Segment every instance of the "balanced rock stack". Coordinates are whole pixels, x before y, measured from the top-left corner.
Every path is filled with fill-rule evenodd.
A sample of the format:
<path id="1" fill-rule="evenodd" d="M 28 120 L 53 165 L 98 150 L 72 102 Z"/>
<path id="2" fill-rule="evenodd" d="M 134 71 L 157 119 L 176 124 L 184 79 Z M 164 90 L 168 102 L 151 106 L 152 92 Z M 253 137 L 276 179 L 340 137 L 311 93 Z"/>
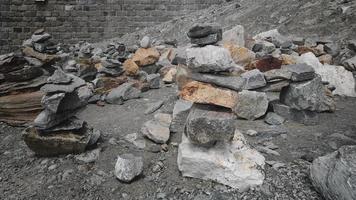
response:
<path id="1" fill-rule="evenodd" d="M 221 38 L 221 28 L 211 25 L 199 25 L 194 27 L 189 31 L 188 35 L 191 39 L 191 41 L 199 46 L 187 49 L 187 67 L 186 72 L 191 80 L 187 82 L 181 87 L 180 96 L 183 100 L 194 102 L 187 119 L 185 126 L 185 134 L 183 134 L 182 142 L 179 146 L 178 155 L 178 167 L 184 176 L 216 181 L 229 186 L 243 190 L 263 183 L 264 177 L 263 169 L 264 167 L 264 157 L 257 151 L 249 147 L 243 135 L 236 129 L 235 124 L 236 116 L 231 110 L 237 104 L 239 93 L 243 88 L 246 82 L 242 77 L 233 75 L 237 72 L 239 73 L 242 69 L 236 65 L 232 59 L 228 50 L 222 47 L 214 46 Z M 257 96 L 257 102 L 266 101 L 263 110 L 267 110 L 268 102 L 266 96 Z"/>
<path id="2" fill-rule="evenodd" d="M 100 134 L 92 129 L 83 121 L 75 117 L 75 115 L 80 109 L 86 105 L 88 100 L 92 94 L 92 90 L 86 84 L 84 80 L 71 74 L 66 74 L 59 68 L 54 72 L 52 76 L 47 79 L 47 84 L 41 87 L 41 91 L 45 94 L 41 102 L 44 109 L 37 117 L 34 121 L 34 126 L 27 128 L 24 132 L 24 139 L 29 148 L 34 151 L 37 155 L 46 156 L 51 156 L 60 154 L 79 153 L 84 152 L 87 146 L 95 144 L 98 139 Z"/>

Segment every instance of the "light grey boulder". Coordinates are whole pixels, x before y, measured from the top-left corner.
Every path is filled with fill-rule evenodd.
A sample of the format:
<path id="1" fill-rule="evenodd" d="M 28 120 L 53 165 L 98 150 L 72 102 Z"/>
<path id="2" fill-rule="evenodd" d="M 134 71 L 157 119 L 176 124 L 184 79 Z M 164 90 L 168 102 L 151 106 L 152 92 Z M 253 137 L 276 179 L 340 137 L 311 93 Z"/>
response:
<path id="1" fill-rule="evenodd" d="M 266 93 L 253 91 L 243 90 L 243 91 L 239 93 L 238 92 L 237 103 L 232 109 L 235 114 L 239 117 L 244 119 L 253 120 L 263 116 L 266 112 L 268 107 L 268 103 L 269 103 Z"/>
<path id="2" fill-rule="evenodd" d="M 183 132 L 187 118 L 189 114 L 189 112 L 193 104 L 192 102 L 184 100 L 178 99 L 180 100 L 177 100 L 173 109 L 172 120 L 172 122 L 170 126 L 170 131 L 174 133 L 181 132 Z"/>
<path id="3" fill-rule="evenodd" d="M 107 103 L 114 104 L 123 104 L 125 100 L 126 101 L 132 99 L 136 99 L 141 97 L 141 91 L 138 89 L 134 87 L 134 83 L 124 83 L 111 91 L 106 97 L 105 100 Z"/>
<path id="4" fill-rule="evenodd" d="M 31 40 L 36 43 L 37 42 L 42 42 L 46 41 L 51 38 L 51 35 L 47 33 L 42 33 L 44 34 L 36 34 L 38 35 L 34 34 L 32 35 Z"/>
<path id="5" fill-rule="evenodd" d="M 338 150 L 332 153 L 322 157 L 315 159 L 312 164 L 310 170 L 310 177 L 315 188 L 323 195 L 325 199 L 330 200 L 334 200 L 338 199 L 343 200 L 351 200 L 356 199 L 356 146 L 343 146 Z"/>
<path id="6" fill-rule="evenodd" d="M 194 72 L 224 72 L 229 71 L 234 68 L 235 65 L 233 60 L 232 59 L 228 50 L 222 47 L 221 47 L 209 45 L 201 48 L 187 48 L 186 52 L 187 58 L 187 64 L 188 68 L 192 70 Z"/>
<path id="7" fill-rule="evenodd" d="M 241 91 L 246 82 L 246 79 L 245 79 L 240 76 L 232 76 L 216 75 L 208 74 L 196 73 L 192 73 L 191 76 L 192 79 L 195 80 L 202 82 L 209 83 L 211 83 L 218 86 L 231 89 L 237 91 Z"/>
<path id="8" fill-rule="evenodd" d="M 312 80 L 308 81 L 295 83 L 291 83 L 289 87 L 285 87 L 282 91 L 280 96 L 281 102 L 295 109 L 300 110 L 306 110 L 319 112 L 330 111 L 335 111 L 336 107 L 335 102 L 330 91 L 328 92 L 321 80 L 320 76 L 318 76 Z"/>
<path id="9" fill-rule="evenodd" d="M 42 98 L 41 103 L 44 108 L 53 113 L 56 113 L 58 110 L 58 108 L 62 100 L 65 96 L 65 93 L 56 93 L 52 95 L 48 94 L 47 94 Z"/>
<path id="10" fill-rule="evenodd" d="M 240 76 L 246 80 L 245 84 L 243 88 L 246 90 L 250 90 L 260 88 L 266 86 L 267 83 L 265 79 L 264 74 L 257 69 L 253 69 L 255 70 L 247 71 Z"/>
<path id="11" fill-rule="evenodd" d="M 115 167 L 115 175 L 119 180 L 123 182 L 130 183 L 135 178 L 141 174 L 143 170 L 143 161 L 142 157 L 137 157 L 132 154 L 124 154 L 118 156 L 117 161 Z"/>

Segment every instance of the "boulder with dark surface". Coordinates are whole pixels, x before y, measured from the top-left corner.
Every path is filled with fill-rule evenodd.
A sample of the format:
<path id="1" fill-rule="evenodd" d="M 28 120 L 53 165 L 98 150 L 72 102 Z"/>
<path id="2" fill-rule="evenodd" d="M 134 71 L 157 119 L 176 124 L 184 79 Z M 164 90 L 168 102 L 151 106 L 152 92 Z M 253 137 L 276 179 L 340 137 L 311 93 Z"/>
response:
<path id="1" fill-rule="evenodd" d="M 187 34 L 190 39 L 192 44 L 197 44 L 195 45 L 203 46 L 216 43 L 222 39 L 222 28 L 216 24 L 197 24 L 190 29 Z"/>
<path id="2" fill-rule="evenodd" d="M 338 150 L 332 153 L 322 157 L 315 159 L 312 164 L 310 170 L 310 177 L 314 186 L 326 199 L 331 200 L 339 199 L 348 200 L 356 199 L 356 146 L 343 146 Z"/>

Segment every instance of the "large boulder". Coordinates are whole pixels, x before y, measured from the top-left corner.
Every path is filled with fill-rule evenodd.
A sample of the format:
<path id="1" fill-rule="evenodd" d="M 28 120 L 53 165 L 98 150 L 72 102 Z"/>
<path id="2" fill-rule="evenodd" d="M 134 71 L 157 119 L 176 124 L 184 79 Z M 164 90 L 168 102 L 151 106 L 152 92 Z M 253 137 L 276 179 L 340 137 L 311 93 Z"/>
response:
<path id="1" fill-rule="evenodd" d="M 236 131 L 233 140 L 228 142 L 224 141 L 217 142 L 215 146 L 209 148 L 198 146 L 190 142 L 188 138 L 183 133 L 182 141 L 178 149 L 178 167 L 183 176 L 196 178 L 206 180 L 211 180 L 241 190 L 245 190 L 251 187 L 261 185 L 264 179 L 264 173 L 263 171 L 265 162 L 265 158 L 258 152 L 248 146 L 244 137 L 240 132 Z"/>
<path id="2" fill-rule="evenodd" d="M 234 68 L 235 64 L 230 55 L 229 51 L 222 47 L 221 47 L 209 45 L 201 48 L 189 48 L 186 50 L 187 58 L 187 62 L 188 68 L 189 68 L 194 72 L 224 72 L 229 71 Z"/>
<path id="3" fill-rule="evenodd" d="M 356 199 L 356 146 L 343 146 L 338 150 L 332 153 L 322 157 L 315 159 L 312 164 L 310 170 L 310 175 L 312 182 L 314 186 L 326 199 L 330 200 L 334 200 L 338 199 L 343 200 L 351 200 Z"/>
<path id="4" fill-rule="evenodd" d="M 238 117 L 250 120 L 254 120 L 266 114 L 269 102 L 266 93 L 253 91 L 244 90 L 238 94 L 237 98 L 237 102 L 232 109 L 233 111 Z"/>
<path id="5" fill-rule="evenodd" d="M 235 122 L 236 116 L 232 113 L 230 109 L 209 105 L 194 104 L 191 110 L 186 123 L 185 129 L 185 133 L 192 143 L 197 145 L 209 147 L 214 145 L 216 142 L 221 140 L 226 141 L 230 141 L 234 135 L 235 127 Z"/>

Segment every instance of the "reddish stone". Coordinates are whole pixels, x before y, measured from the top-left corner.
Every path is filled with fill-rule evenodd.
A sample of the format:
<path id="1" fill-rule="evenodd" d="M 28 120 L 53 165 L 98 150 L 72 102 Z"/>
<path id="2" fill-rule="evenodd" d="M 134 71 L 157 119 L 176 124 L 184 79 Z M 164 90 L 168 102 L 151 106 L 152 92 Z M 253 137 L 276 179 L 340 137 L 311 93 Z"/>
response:
<path id="1" fill-rule="evenodd" d="M 264 72 L 275 69 L 280 69 L 283 61 L 278 58 L 275 58 L 271 56 L 267 56 L 259 59 L 253 62 L 248 66 L 245 68 L 248 70 L 258 69 L 262 72 Z"/>

